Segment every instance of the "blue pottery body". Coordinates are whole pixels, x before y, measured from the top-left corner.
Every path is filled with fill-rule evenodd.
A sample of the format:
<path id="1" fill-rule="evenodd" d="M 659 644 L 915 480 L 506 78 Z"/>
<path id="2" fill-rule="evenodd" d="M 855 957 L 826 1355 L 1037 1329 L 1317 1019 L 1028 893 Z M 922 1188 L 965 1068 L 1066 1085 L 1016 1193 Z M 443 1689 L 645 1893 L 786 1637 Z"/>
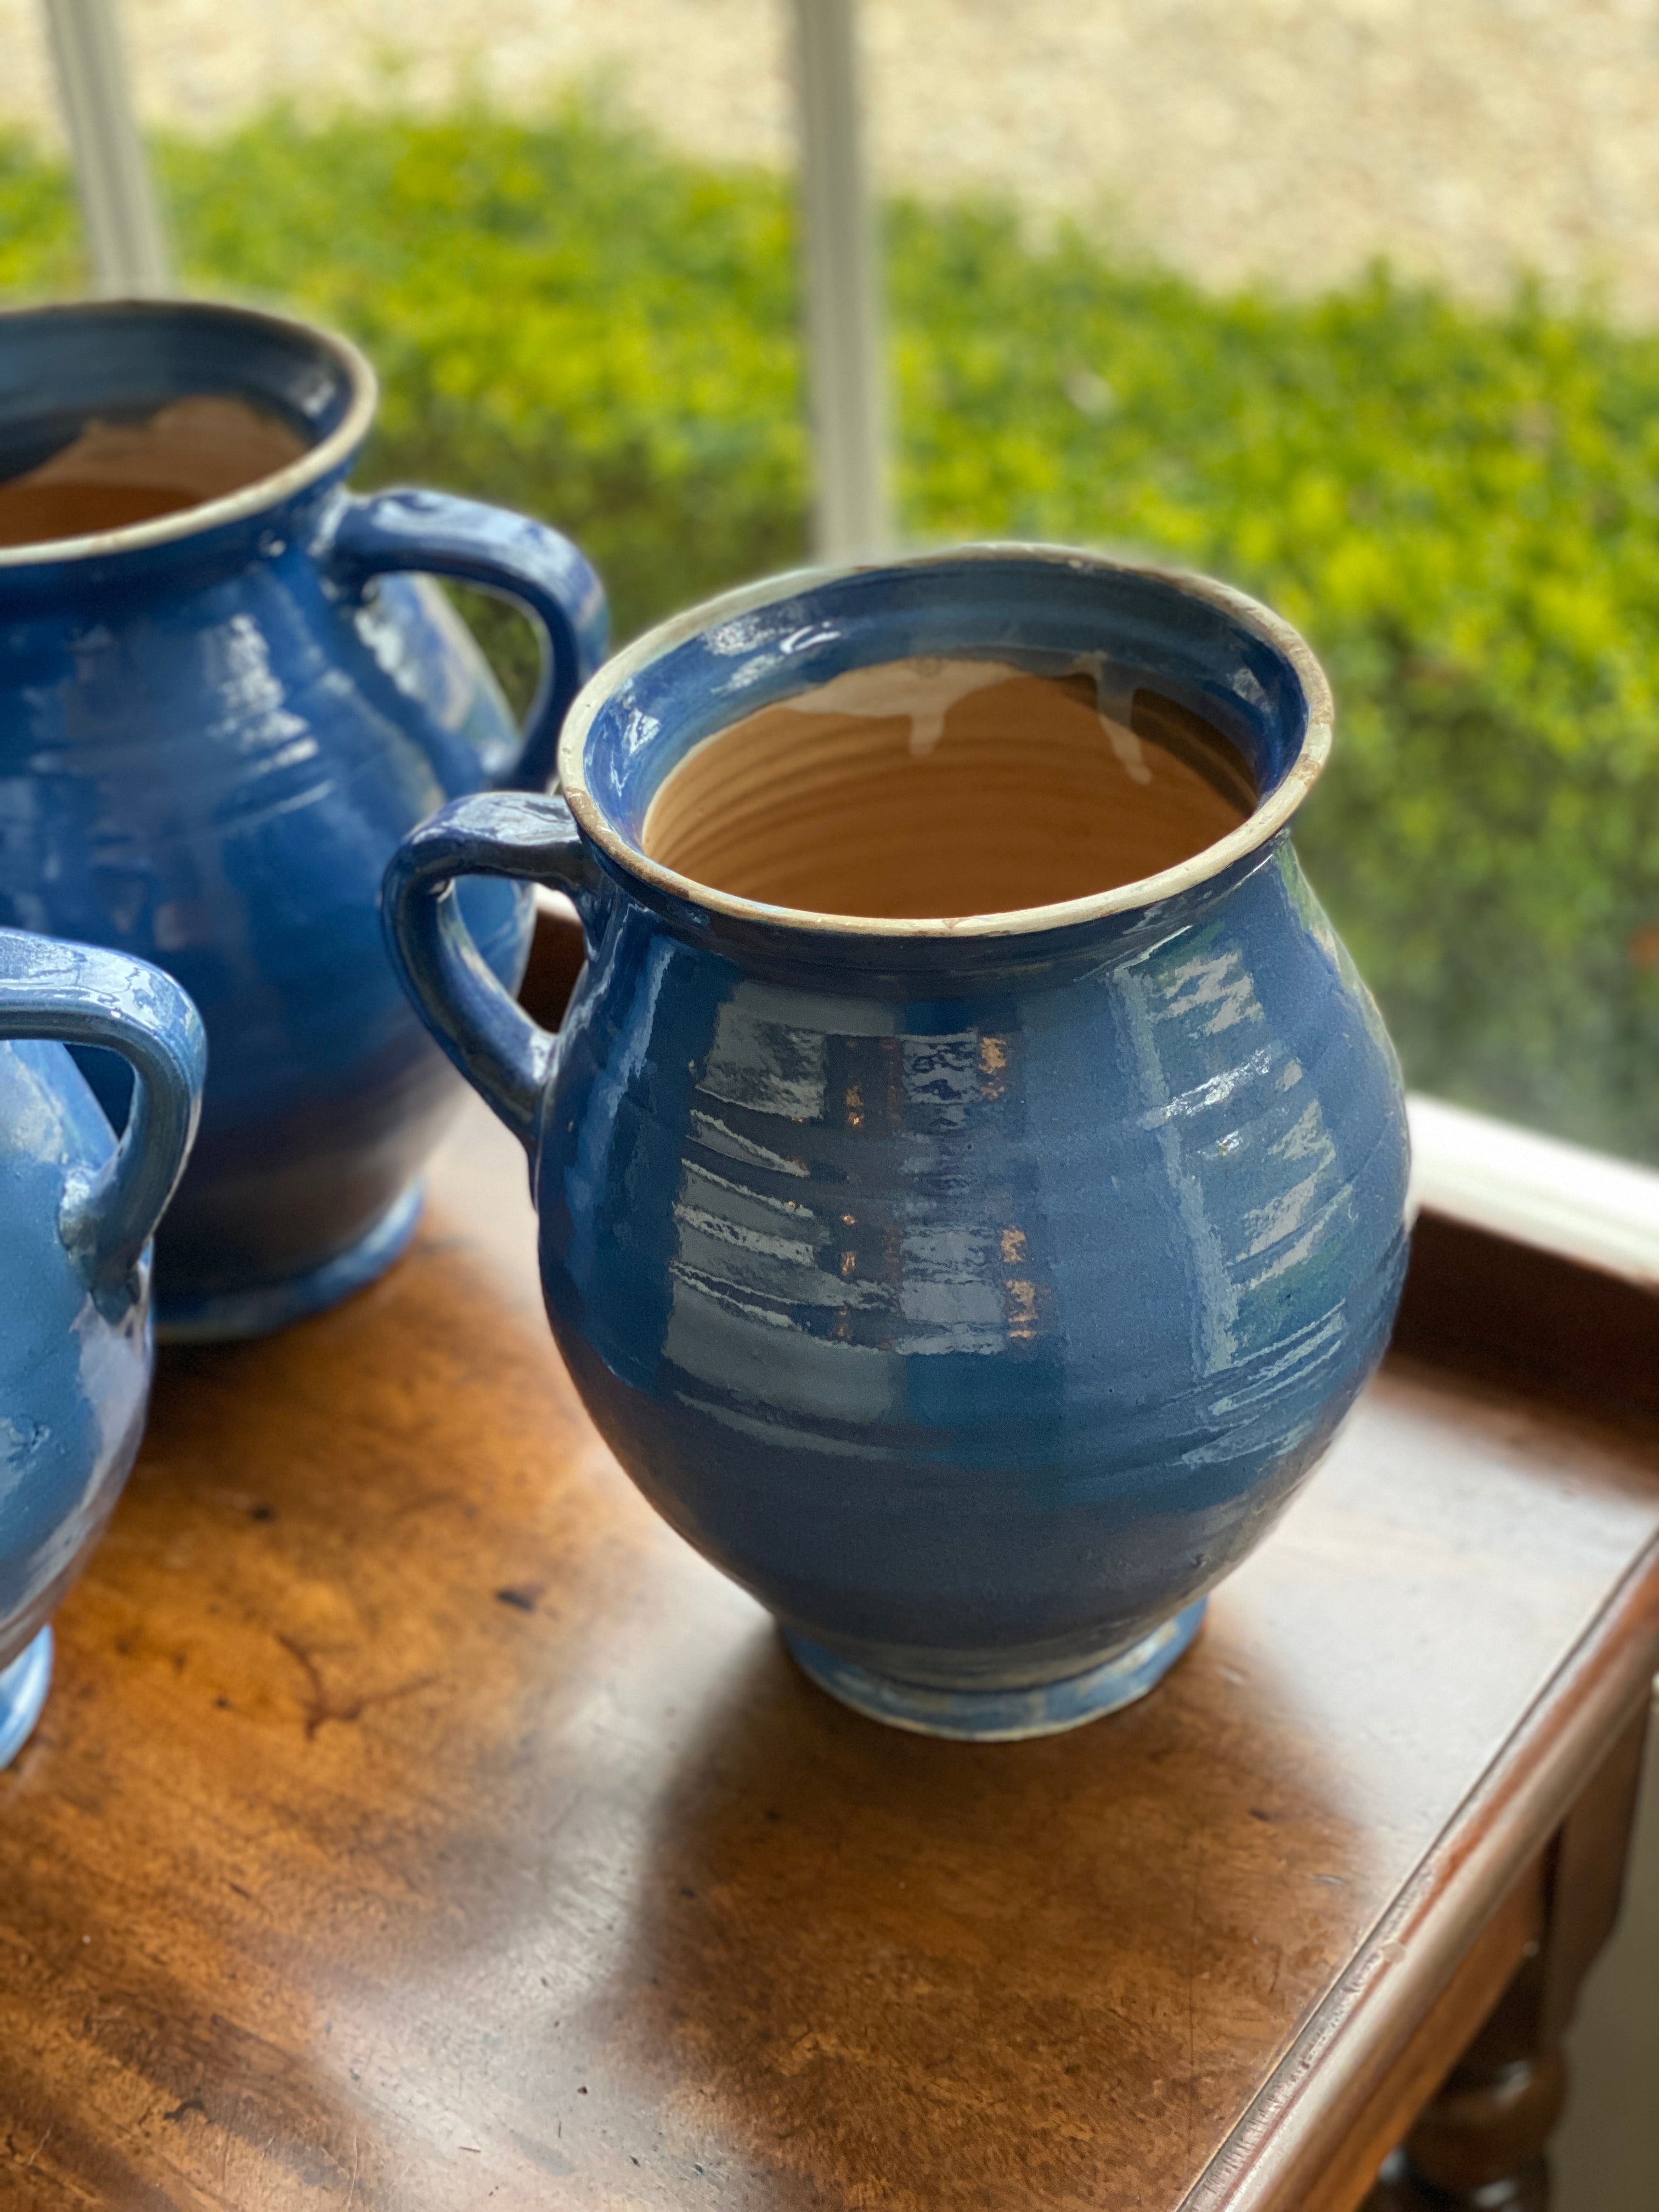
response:
<path id="1" fill-rule="evenodd" d="M 799 1656 L 828 1687 L 879 1717 L 940 1734 L 1011 1737 L 1069 1725 L 1141 1692 L 1191 1640 L 1203 1595 L 1255 1546 L 1313 1468 L 1384 1348 L 1403 1276 L 1407 1136 L 1398 1067 L 1373 1006 L 1304 881 L 1285 827 L 1328 739 L 1328 694 L 1306 647 L 1271 616 L 1218 587 L 1035 549 L 981 549 L 744 593 L 641 641 L 590 685 L 567 728 L 563 774 L 575 821 L 552 800 L 463 801 L 410 841 L 388 880 L 397 954 L 440 1036 L 531 1149 L 548 1314 L 596 1423 L 645 1494 L 684 1536 L 776 1613 Z M 1240 833 L 1164 878 L 1070 906 L 926 924 L 799 916 L 702 890 L 644 858 L 638 843 L 649 799 L 688 748 L 741 713 L 862 664 L 986 652 L 1041 672 L 1092 653 L 1103 683 L 1148 684 L 1205 713 L 1250 761 L 1262 803 Z M 527 874 L 569 890 L 586 924 L 590 959 L 557 1040 L 538 1039 L 458 960 L 460 917 L 441 884 L 477 867 Z"/>
<path id="2" fill-rule="evenodd" d="M 201 1028 L 186 1000 L 164 975 L 117 957 L 0 930 L 0 1765 L 15 1752 L 37 1717 L 50 1674 L 50 1615 L 111 1512 L 139 1444 L 153 1364 L 148 1240 L 183 1163 L 199 1105 L 204 1052 Z M 141 1098 L 119 1156 L 110 1125 L 64 1046 L 71 1041 L 124 1053 L 137 1068 Z"/>
<path id="3" fill-rule="evenodd" d="M 528 520 L 432 493 L 350 497 L 341 483 L 370 424 L 376 395 L 368 365 L 343 343 L 270 316 L 184 302 L 102 304 L 0 315 L 0 477 L 33 468 L 91 422 L 140 420 L 181 395 L 232 393 L 297 434 L 302 457 L 241 490 L 103 536 L 0 550 L 0 922 L 116 947 L 168 969 L 199 1005 L 213 1050 L 200 1143 L 157 1250 L 160 1316 L 178 1334 L 250 1334 L 332 1301 L 386 1265 L 414 1225 L 419 1165 L 459 1097 L 459 1086 L 398 991 L 380 943 L 376 900 L 386 860 L 408 830 L 446 799 L 505 781 L 544 786 L 564 709 L 603 650 L 604 602 L 591 569 L 566 540 Z M 548 673 L 522 741 L 465 626 L 422 575 L 443 573 L 508 592 L 541 623 L 550 642 Z M 528 896 L 501 882 L 468 886 L 467 913 L 483 959 L 509 988 L 520 975 L 531 926 Z M 125 1097 L 120 1069 L 88 1057 L 85 1068 L 118 1121 Z"/>

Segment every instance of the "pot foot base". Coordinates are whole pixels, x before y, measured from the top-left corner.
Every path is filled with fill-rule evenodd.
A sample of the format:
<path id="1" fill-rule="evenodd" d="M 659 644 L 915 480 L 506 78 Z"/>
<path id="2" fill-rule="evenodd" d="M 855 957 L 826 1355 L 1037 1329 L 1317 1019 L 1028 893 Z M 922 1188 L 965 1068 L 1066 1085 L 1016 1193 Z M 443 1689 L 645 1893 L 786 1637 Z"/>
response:
<path id="1" fill-rule="evenodd" d="M 0 1770 L 8 1765 L 31 1735 L 46 1701 L 52 1676 L 54 1649 L 52 1631 L 49 1626 L 43 1628 L 19 1656 L 0 1672 Z"/>
<path id="2" fill-rule="evenodd" d="M 413 1237 L 423 1206 L 424 1188 L 418 1180 L 405 1189 L 356 1244 L 308 1273 L 277 1283 L 199 1297 L 170 1297 L 161 1285 L 156 1303 L 156 1336 L 163 1343 L 196 1343 L 252 1339 L 270 1334 L 303 1318 L 336 1305 L 376 1279 L 400 1257 Z"/>
<path id="3" fill-rule="evenodd" d="M 1200 1599 L 1126 1650 L 1077 1674 L 1027 1688 L 947 1691 L 872 1673 L 786 1628 L 781 1634 L 793 1656 L 817 1686 L 866 1717 L 915 1733 L 959 1741 L 1012 1741 L 1064 1732 L 1126 1706 L 1148 1694 L 1193 1643 L 1201 1625 L 1206 1601 Z"/>

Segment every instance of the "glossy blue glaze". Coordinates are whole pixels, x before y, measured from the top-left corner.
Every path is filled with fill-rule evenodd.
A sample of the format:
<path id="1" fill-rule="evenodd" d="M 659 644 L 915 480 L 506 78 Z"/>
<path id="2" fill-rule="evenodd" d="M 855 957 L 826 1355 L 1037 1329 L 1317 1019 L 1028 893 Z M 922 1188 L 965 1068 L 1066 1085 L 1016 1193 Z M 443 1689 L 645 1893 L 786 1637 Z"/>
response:
<path id="1" fill-rule="evenodd" d="M 94 418 L 140 419 L 181 394 L 232 392 L 276 415 L 307 443 L 303 458 L 245 490 L 106 535 L 0 550 L 0 923 L 117 947 L 162 965 L 196 998 L 213 1048 L 201 1140 L 157 1249 L 160 1317 L 178 1334 L 255 1334 L 343 1295 L 388 1262 L 414 1224 L 414 1179 L 459 1092 L 386 969 L 375 908 L 381 872 L 401 836 L 447 798 L 497 784 L 544 785 L 568 703 L 604 651 L 604 597 L 576 549 L 543 526 L 474 502 L 416 490 L 354 499 L 341 486 L 374 411 L 373 374 L 345 343 L 277 318 L 198 302 L 100 303 L 0 314 L 0 475 L 34 466 Z M 546 633 L 547 672 L 521 741 L 469 635 L 432 586 L 408 570 L 465 579 L 514 597 Z M 520 975 L 531 922 L 528 895 L 497 882 L 467 887 L 465 909 L 483 958 L 508 986 Z M 120 1071 L 88 1058 L 85 1068 L 118 1121 L 125 1101 Z"/>
<path id="2" fill-rule="evenodd" d="M 798 1663 L 818 1686 L 856 1711 L 908 1732 L 978 1742 L 1021 1741 L 1063 1732 L 1134 1703 L 1149 1692 L 1198 1638 L 1208 1601 L 1201 1597 L 1137 1642 L 1082 1672 L 1030 1686 L 1000 1688 L 940 1688 L 872 1671 L 786 1626 L 783 1640 Z"/>
<path id="3" fill-rule="evenodd" d="M 0 1765 L 25 1741 L 47 1692 L 52 1651 L 47 1619 L 111 1512 L 138 1444 L 151 1376 L 149 1240 L 178 1180 L 197 1124 L 205 1061 L 202 1026 L 183 992 L 155 969 L 111 953 L 0 930 Z M 65 1048 L 71 1043 L 118 1052 L 137 1076 L 128 1127 L 119 1143 Z"/>
<path id="4" fill-rule="evenodd" d="M 1250 1551 L 1315 1465 L 1384 1347 L 1403 1276 L 1407 1133 L 1398 1068 L 1374 1007 L 1300 875 L 1286 827 L 1329 742 L 1329 693 L 1305 645 L 1265 611 L 1220 587 L 1042 549 L 988 548 L 760 586 L 664 627 L 604 670 L 572 711 L 561 755 L 569 802 L 488 797 L 456 803 L 408 841 L 387 876 L 393 954 L 440 1041 L 531 1151 L 549 1316 L 589 1411 L 644 1493 L 686 1537 L 775 1610 L 811 1671 L 866 1711 L 939 1733 L 1000 1737 L 1067 1726 L 1149 1686 L 1196 1629 L 1195 1602 Z M 638 841 L 649 799 L 688 746 L 741 713 L 856 666 L 927 652 L 1092 667 L 1109 702 L 1148 683 L 1221 726 L 1251 763 L 1261 801 L 1243 830 L 1167 875 L 1073 904 L 960 921 L 885 922 L 793 915 L 701 889 L 643 857 Z M 471 872 L 528 877 L 568 890 L 583 917 L 590 958 L 558 1038 L 537 1031 L 479 966 L 448 884 Z"/>

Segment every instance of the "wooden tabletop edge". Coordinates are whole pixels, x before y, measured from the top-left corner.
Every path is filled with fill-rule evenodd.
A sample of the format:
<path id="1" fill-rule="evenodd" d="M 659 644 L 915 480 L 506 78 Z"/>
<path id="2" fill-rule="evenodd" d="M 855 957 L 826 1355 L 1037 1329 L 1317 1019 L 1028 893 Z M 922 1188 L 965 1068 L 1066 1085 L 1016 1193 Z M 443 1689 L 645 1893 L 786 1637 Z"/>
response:
<path id="1" fill-rule="evenodd" d="M 1370 1932 L 1180 2206 L 1182 2212 L 1304 2212 L 1315 2183 L 1374 2087 L 1376 2077 L 1450 1978 L 1461 1957 L 1564 1816 L 1601 1753 L 1633 1711 L 1645 1705 L 1659 1660 L 1659 1536 L 1644 1549 Z"/>

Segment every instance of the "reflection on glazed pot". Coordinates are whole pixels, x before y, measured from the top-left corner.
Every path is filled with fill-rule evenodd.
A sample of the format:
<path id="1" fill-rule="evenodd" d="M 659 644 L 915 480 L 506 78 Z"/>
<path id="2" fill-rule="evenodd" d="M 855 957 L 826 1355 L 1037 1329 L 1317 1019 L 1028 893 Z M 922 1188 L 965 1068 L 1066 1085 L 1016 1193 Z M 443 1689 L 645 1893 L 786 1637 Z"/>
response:
<path id="1" fill-rule="evenodd" d="M 531 1152 L 548 1313 L 585 1402 L 628 1471 L 672 1525 L 775 1612 L 799 1659 L 828 1689 L 878 1718 L 936 1734 L 1000 1739 L 1070 1727 L 1151 1688 L 1196 1633 L 1204 1595 L 1251 1550 L 1316 1464 L 1383 1349 L 1403 1277 L 1407 1132 L 1397 1066 L 1372 1004 L 1304 884 L 1286 829 L 1329 744 L 1329 694 L 1306 646 L 1266 611 L 1215 585 L 1046 549 L 989 547 L 761 586 L 668 624 L 617 658 L 578 701 L 562 744 L 563 801 L 501 796 L 458 802 L 410 839 L 388 874 L 387 920 L 397 958 L 434 1031 Z M 693 749 L 743 714 L 878 663 L 949 664 L 994 642 L 995 656 L 1038 676 L 1095 665 L 1116 699 L 1147 693 L 1219 735 L 1259 797 L 1226 836 L 1153 876 L 1064 902 L 992 915 L 902 921 L 771 907 L 690 879 L 649 854 L 651 803 Z M 478 872 L 556 884 L 581 912 L 590 958 L 556 1040 L 538 1030 L 470 964 L 450 882 Z"/>
<path id="2" fill-rule="evenodd" d="M 460 1094 L 387 970 L 376 910 L 380 873 L 401 836 L 446 798 L 502 784 L 544 787 L 566 707 L 604 648 L 604 600 L 591 569 L 568 542 L 527 519 L 431 492 L 387 492 L 357 500 L 341 489 L 375 410 L 373 373 L 344 342 L 269 315 L 204 303 L 123 301 L 0 314 L 0 921 L 150 958 L 183 982 L 200 1006 L 213 1049 L 201 1141 L 156 1251 L 159 1316 L 172 1334 L 254 1334 L 334 1301 L 385 1267 L 414 1227 L 420 1165 Z M 458 577 L 507 592 L 542 626 L 548 673 L 521 740 L 470 636 L 434 586 L 412 570 Z M 531 921 L 528 896 L 499 882 L 463 894 L 482 957 L 509 988 L 521 972 Z M 118 1123 L 126 1075 L 101 1054 L 82 1066 Z"/>

